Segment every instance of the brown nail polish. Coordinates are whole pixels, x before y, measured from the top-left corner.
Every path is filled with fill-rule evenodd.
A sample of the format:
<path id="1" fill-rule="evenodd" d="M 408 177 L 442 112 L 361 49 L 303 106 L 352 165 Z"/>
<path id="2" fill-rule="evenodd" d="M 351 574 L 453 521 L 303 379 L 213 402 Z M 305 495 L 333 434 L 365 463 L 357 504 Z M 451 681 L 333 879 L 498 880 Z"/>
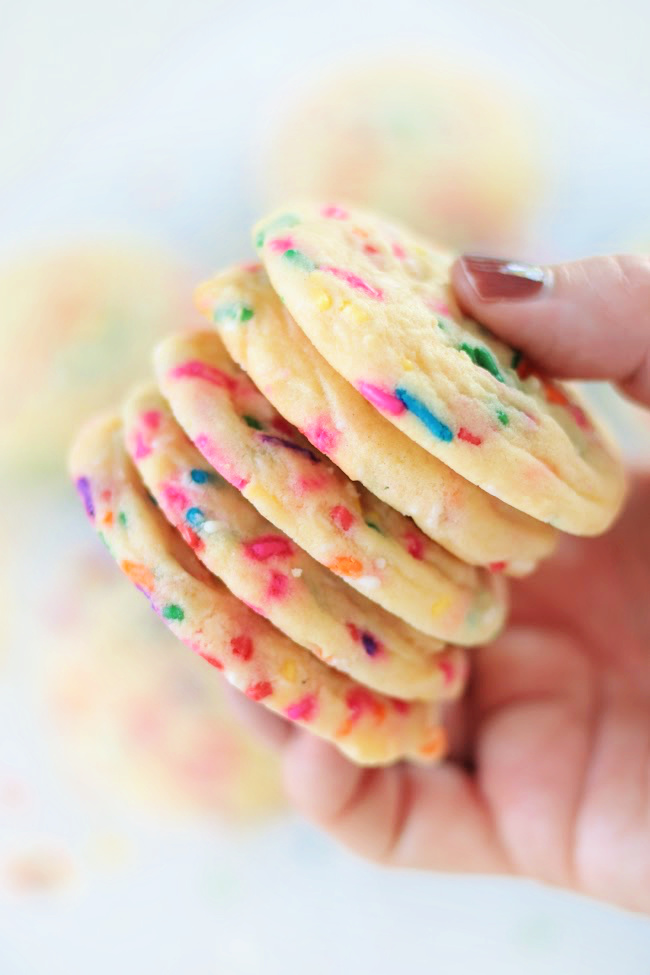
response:
<path id="1" fill-rule="evenodd" d="M 488 302 L 507 300 L 525 300 L 536 296 L 549 282 L 549 273 L 543 267 L 512 260 L 466 255 L 461 258 L 461 264 L 471 284 L 481 300 Z"/>

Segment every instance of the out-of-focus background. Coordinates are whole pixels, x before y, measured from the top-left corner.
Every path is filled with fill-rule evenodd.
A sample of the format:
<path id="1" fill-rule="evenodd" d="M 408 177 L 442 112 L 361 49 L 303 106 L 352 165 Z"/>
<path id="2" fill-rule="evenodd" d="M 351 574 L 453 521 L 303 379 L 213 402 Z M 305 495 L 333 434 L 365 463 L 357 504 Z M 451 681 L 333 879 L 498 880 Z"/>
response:
<path id="1" fill-rule="evenodd" d="M 89 410 L 113 403 L 126 384 L 147 370 L 148 350 L 158 334 L 193 322 L 191 286 L 218 267 L 250 256 L 249 227 L 265 208 L 294 193 L 350 197 L 403 218 L 449 245 L 548 261 L 590 253 L 650 248 L 650 22 L 644 0 L 619 0 L 615 7 L 578 0 L 457 0 L 377 0 L 373 5 L 252 0 L 26 1 L 2 6 L 0 39 L 0 813 L 0 975 L 149 974 L 282 975 L 286 972 L 465 972 L 647 975 L 650 970 L 650 922 L 604 906 L 515 881 L 389 873 L 358 861 L 300 822 L 285 808 L 274 759 L 231 722 L 215 672 L 175 643 L 114 568 L 85 523 L 64 477 L 64 446 Z M 650 455 L 650 425 L 601 387 L 595 393 L 635 461 Z"/>

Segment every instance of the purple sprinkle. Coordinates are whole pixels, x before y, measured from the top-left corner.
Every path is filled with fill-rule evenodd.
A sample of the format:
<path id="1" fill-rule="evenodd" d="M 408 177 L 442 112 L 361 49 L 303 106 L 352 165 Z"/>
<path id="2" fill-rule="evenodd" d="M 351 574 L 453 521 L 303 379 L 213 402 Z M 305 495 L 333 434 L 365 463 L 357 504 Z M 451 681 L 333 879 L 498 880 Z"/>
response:
<path id="1" fill-rule="evenodd" d="M 87 516 L 91 519 L 94 519 L 95 512 L 89 479 L 85 476 L 77 478 L 76 484 L 76 488 L 83 502 Z"/>
<path id="2" fill-rule="evenodd" d="M 370 633 L 365 630 L 362 634 L 361 639 L 364 649 L 369 656 L 373 656 L 377 654 L 379 650 L 379 645 L 377 639 Z"/>
<path id="3" fill-rule="evenodd" d="M 320 463 L 320 459 L 309 449 L 284 438 L 268 434 L 261 434 L 260 439 L 265 443 L 275 444 L 305 455 L 314 463 Z"/>

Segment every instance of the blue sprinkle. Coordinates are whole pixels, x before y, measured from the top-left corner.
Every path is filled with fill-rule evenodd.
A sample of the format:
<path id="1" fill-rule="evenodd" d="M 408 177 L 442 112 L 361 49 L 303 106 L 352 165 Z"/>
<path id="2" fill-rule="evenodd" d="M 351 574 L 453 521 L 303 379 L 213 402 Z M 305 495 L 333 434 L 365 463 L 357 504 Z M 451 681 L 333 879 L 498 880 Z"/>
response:
<path id="1" fill-rule="evenodd" d="M 211 480 L 211 474 L 205 470 L 199 469 L 192 469 L 190 474 L 192 481 L 198 484 L 203 484 Z"/>
<path id="2" fill-rule="evenodd" d="M 379 648 L 377 640 L 373 635 L 366 631 L 362 633 L 361 640 L 364 649 L 369 656 L 373 656 L 378 652 Z"/>
<path id="3" fill-rule="evenodd" d="M 205 520 L 205 516 L 199 507 L 191 507 L 186 513 L 186 519 L 191 525 L 198 526 L 202 525 Z"/>
<path id="4" fill-rule="evenodd" d="M 448 442 L 453 441 L 453 435 L 452 430 L 433 414 L 426 405 L 406 389 L 400 387 L 395 389 L 395 395 L 413 415 L 417 417 L 427 428 L 434 436 L 443 441 Z"/>

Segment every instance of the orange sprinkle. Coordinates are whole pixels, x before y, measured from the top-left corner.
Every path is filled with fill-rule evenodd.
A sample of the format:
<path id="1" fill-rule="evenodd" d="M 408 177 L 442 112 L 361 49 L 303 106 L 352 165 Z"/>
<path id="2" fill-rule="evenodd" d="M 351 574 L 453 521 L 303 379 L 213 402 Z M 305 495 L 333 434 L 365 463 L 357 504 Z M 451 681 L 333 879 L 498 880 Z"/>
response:
<path id="1" fill-rule="evenodd" d="M 363 574 L 363 565 L 358 559 L 348 556 L 337 556 L 328 566 L 332 571 L 342 575 L 357 578 Z"/>
<path id="2" fill-rule="evenodd" d="M 549 382 L 544 382 L 544 389 L 547 402 L 563 406 L 568 406 L 570 402 L 564 392 L 560 388 Z"/>
<path id="3" fill-rule="evenodd" d="M 127 560 L 123 560 L 121 564 L 122 570 L 135 585 L 140 586 L 149 592 L 153 591 L 155 584 L 154 576 L 151 570 L 144 565 Z"/>
<path id="4" fill-rule="evenodd" d="M 101 523 L 107 526 L 112 526 L 114 519 L 113 513 L 110 509 L 104 513 L 101 519 Z"/>
<path id="5" fill-rule="evenodd" d="M 432 733 L 428 740 L 419 747 L 419 752 L 428 758 L 442 758 L 446 753 L 448 744 L 447 735 L 444 728 L 438 727 Z"/>

